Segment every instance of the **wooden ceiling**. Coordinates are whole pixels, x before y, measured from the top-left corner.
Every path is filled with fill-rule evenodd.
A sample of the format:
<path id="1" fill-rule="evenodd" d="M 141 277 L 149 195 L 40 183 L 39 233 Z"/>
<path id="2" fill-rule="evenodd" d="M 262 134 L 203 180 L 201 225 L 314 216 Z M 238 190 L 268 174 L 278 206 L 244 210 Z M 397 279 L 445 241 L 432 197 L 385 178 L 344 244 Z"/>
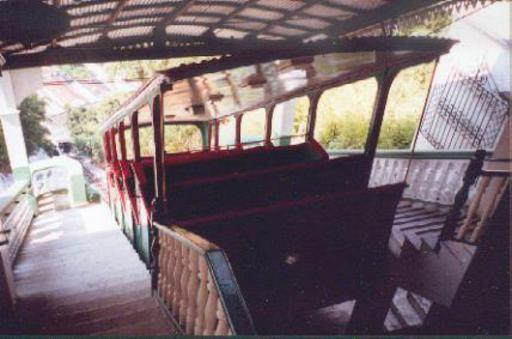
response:
<path id="1" fill-rule="evenodd" d="M 204 55 L 221 55 L 252 51 L 264 53 L 266 48 L 270 50 L 276 46 L 298 45 L 308 41 L 354 35 L 361 30 L 385 33 L 384 24 L 394 19 L 409 16 L 418 16 L 419 11 L 434 13 L 444 6 L 470 5 L 481 0 L 307 0 L 48 0 L 41 2 L 59 10 L 67 20 L 67 29 L 43 41 L 27 42 L 22 39 L 3 41 L 0 34 L 0 53 L 6 60 L 5 69 L 57 64 L 142 59 L 150 59 Z M 30 4 L 38 0 L 29 0 L 22 25 L 29 25 L 37 20 L 38 11 L 31 11 Z M 0 0 L 0 7 L 20 0 Z M 5 13 L 3 18 L 0 10 L 0 22 L 8 22 Z M 12 27 L 19 27 L 18 23 Z"/>

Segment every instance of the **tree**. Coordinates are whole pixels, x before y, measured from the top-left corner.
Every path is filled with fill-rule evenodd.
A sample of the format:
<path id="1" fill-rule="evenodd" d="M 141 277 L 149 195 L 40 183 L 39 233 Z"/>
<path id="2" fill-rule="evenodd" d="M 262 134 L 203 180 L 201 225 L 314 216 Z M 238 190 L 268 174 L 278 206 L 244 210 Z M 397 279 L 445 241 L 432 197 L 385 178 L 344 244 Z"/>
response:
<path id="1" fill-rule="evenodd" d="M 147 60 L 127 61 L 113 62 L 104 64 L 104 68 L 111 79 L 143 79 L 151 77 L 157 71 L 179 66 L 183 64 L 187 64 L 212 59 L 212 57 L 190 57 L 186 58 L 167 59 L 157 60 Z"/>
<path id="2" fill-rule="evenodd" d="M 99 162 L 103 161 L 102 142 L 101 136 L 99 130 L 102 122 L 116 110 L 120 107 L 120 106 L 127 98 L 130 93 L 116 93 L 106 97 L 96 104 L 89 106 L 84 106 L 76 108 L 67 107 L 67 126 L 71 134 L 74 144 L 78 151 L 84 154 L 90 155 L 93 161 Z"/>
<path id="3" fill-rule="evenodd" d="M 85 65 L 81 64 L 73 64 L 69 65 L 62 65 L 58 66 L 58 70 L 62 73 L 65 74 L 71 78 L 74 79 L 82 80 L 86 79 L 90 79 L 92 78 L 92 74 L 90 71 Z"/>

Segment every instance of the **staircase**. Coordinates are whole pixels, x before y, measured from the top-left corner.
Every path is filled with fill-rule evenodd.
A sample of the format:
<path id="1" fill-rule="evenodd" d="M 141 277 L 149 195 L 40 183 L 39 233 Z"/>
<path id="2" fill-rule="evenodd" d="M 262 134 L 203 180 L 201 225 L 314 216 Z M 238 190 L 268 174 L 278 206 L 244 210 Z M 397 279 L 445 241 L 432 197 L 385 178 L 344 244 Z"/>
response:
<path id="1" fill-rule="evenodd" d="M 97 204 L 78 209 L 68 209 L 65 196 L 48 194 L 39 199 L 39 214 L 34 221 L 13 269 L 18 298 L 16 319 L 2 332 L 7 334 L 60 335 L 167 335 L 175 333 L 173 326 L 160 308 L 158 302 L 151 295 L 150 276 L 145 267 L 117 227 L 113 223 L 105 206 Z"/>
<path id="2" fill-rule="evenodd" d="M 466 273 L 476 249 L 474 245 L 453 241 L 442 241 L 438 253 L 435 249 L 445 221 L 451 208 L 439 204 L 414 201 L 404 199 L 398 206 L 389 246 L 395 257 L 394 263 L 396 278 L 400 281 L 399 288 L 396 293 L 385 323 L 387 331 L 398 333 L 410 333 L 419 332 L 433 305 L 450 306 Z M 466 215 L 464 208 L 459 219 L 457 228 L 461 227 Z"/>

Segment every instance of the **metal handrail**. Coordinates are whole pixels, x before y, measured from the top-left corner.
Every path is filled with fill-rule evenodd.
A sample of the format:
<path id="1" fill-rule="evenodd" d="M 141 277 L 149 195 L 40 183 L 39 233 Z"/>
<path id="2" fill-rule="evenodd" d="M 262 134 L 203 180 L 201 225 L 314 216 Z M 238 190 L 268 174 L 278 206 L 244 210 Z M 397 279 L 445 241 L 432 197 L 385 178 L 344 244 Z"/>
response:
<path id="1" fill-rule="evenodd" d="M 395 158 L 418 159 L 435 159 L 466 160 L 471 159 L 474 154 L 474 150 L 446 151 L 443 150 L 439 151 L 423 151 L 401 150 L 381 150 L 376 152 L 376 158 Z M 328 150 L 327 153 L 332 157 L 359 154 L 363 154 L 363 150 Z M 491 152 L 487 152 L 487 158 L 491 157 L 493 153 Z"/>

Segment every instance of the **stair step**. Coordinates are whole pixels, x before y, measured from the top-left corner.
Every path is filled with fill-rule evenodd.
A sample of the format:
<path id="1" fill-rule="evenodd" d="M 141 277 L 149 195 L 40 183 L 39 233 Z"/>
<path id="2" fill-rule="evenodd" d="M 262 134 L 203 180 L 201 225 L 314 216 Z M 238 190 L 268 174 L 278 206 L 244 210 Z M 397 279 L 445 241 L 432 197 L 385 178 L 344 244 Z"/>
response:
<path id="1" fill-rule="evenodd" d="M 67 279 L 63 279 L 57 283 L 52 283 L 52 281 L 45 281 L 44 283 L 30 282 L 17 285 L 17 295 L 20 297 L 27 297 L 43 293 L 53 298 L 62 295 L 62 292 L 66 290 L 73 290 L 92 291 L 104 288 L 115 287 L 120 281 L 141 280 L 147 277 L 149 279 L 147 272 L 130 270 L 124 270 L 107 275 L 90 275 L 78 276 Z"/>
<path id="2" fill-rule="evenodd" d="M 76 275 L 82 275 L 93 267 L 95 271 L 102 270 L 112 272 L 110 271 L 130 270 L 144 272 L 138 260 L 138 256 L 134 253 L 134 258 L 129 258 L 125 261 L 118 263 L 110 262 L 105 258 L 100 257 L 91 259 L 87 261 L 80 261 L 75 263 L 71 263 L 68 261 L 63 261 L 61 265 L 46 266 L 45 268 L 30 270 L 21 270 L 17 269 L 13 272 L 16 279 L 23 283 L 24 280 L 39 281 L 45 281 L 50 276 L 57 276 L 67 278 Z"/>
<path id="3" fill-rule="evenodd" d="M 407 327 L 418 326 L 422 324 L 422 319 L 418 314 L 415 309 L 410 303 L 407 297 L 407 291 L 400 288 L 398 288 L 393 299 L 393 304 L 396 310 L 395 314 L 400 321 L 400 315 Z"/>
<path id="4" fill-rule="evenodd" d="M 422 297 L 411 292 L 407 291 L 407 299 L 420 318 L 422 323 L 425 319 L 429 311 L 432 304 L 432 303 L 425 298 Z"/>
<path id="5" fill-rule="evenodd" d="M 96 307 L 93 305 L 101 305 L 104 299 L 114 298 L 143 290 L 150 294 L 150 280 L 148 278 L 139 280 L 133 280 L 126 283 L 119 282 L 117 285 L 103 288 L 99 288 L 94 290 L 77 293 L 75 288 L 65 289 L 58 295 L 49 297 L 44 294 L 40 294 L 42 298 L 21 299 L 20 303 L 20 307 L 30 310 L 35 309 L 39 311 L 54 312 L 67 312 L 78 307 Z"/>
<path id="6" fill-rule="evenodd" d="M 113 328 L 126 326 L 141 319 L 149 319 L 163 317 L 158 305 L 154 304 L 152 306 L 134 310 L 128 310 L 125 312 L 118 314 L 110 315 L 109 317 L 90 322 L 85 322 L 77 324 L 72 324 L 65 327 L 52 328 L 48 328 L 43 331 L 47 334 L 76 335 L 85 335 L 108 330 Z"/>
<path id="7" fill-rule="evenodd" d="M 88 322 L 96 322 L 110 317 L 115 314 L 122 314 L 126 312 L 126 310 L 134 310 L 151 308 L 156 305 L 156 301 L 153 298 L 146 296 L 131 300 L 121 300 L 117 303 L 111 304 L 104 302 L 100 308 L 85 310 L 81 310 L 77 309 L 75 313 L 69 313 L 57 314 L 60 316 L 53 319 L 52 323 L 56 325 L 64 323 L 67 324 L 78 324 Z"/>
<path id="8" fill-rule="evenodd" d="M 386 330 L 386 331 L 390 332 L 398 330 L 403 328 L 404 326 L 396 316 L 394 311 L 391 308 L 387 315 L 384 323 Z"/>
<path id="9" fill-rule="evenodd" d="M 114 335 L 170 335 L 178 333 L 178 332 L 174 327 L 170 320 L 157 318 L 158 319 L 151 319 L 143 318 L 129 325 L 113 328 L 106 331 L 98 332 L 92 334 L 95 335 L 101 335 L 103 336 Z"/>
<path id="10" fill-rule="evenodd" d="M 464 248 L 467 246 L 472 246 L 470 245 L 466 245 L 466 244 L 454 241 L 443 241 L 440 245 L 447 249 L 447 251 L 453 255 L 462 266 L 464 266 L 468 265 L 471 260 L 472 256 L 473 255 Z"/>
<path id="11" fill-rule="evenodd" d="M 437 233 L 422 235 L 421 238 L 422 242 L 426 245 L 429 250 L 432 251 L 435 249 L 439 238 L 439 233 L 435 232 Z"/>

